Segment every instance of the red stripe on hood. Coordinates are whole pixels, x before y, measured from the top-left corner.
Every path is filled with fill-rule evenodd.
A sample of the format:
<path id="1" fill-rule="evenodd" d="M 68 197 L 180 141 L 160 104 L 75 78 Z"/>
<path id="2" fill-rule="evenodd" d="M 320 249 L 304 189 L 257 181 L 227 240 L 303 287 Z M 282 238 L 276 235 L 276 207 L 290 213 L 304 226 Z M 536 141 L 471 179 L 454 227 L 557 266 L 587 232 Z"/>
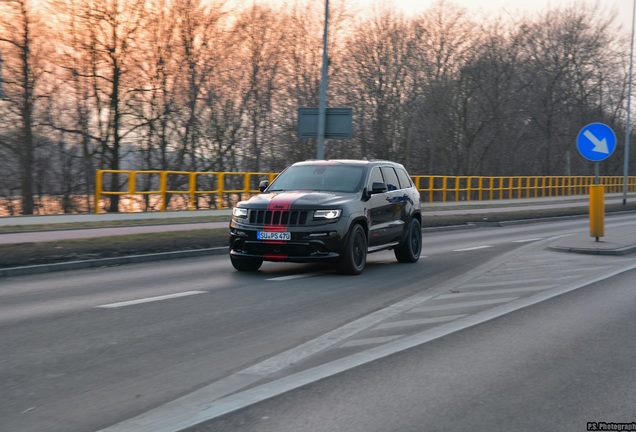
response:
<path id="1" fill-rule="evenodd" d="M 274 196 L 270 201 L 267 208 L 268 211 L 279 212 L 290 211 L 292 204 L 298 199 L 307 194 L 303 192 L 295 192 L 293 193 L 284 193 Z M 280 224 L 276 225 L 270 224 L 269 225 L 265 225 L 264 230 L 274 232 L 285 232 L 289 226 Z M 278 260 L 282 261 L 286 260 L 287 255 L 283 254 L 265 254 L 265 259 L 272 260 Z M 265 240 L 264 242 L 268 244 L 285 244 L 287 241 L 273 240 Z M 273 213 L 272 215 L 272 221 L 273 219 Z"/>
<path id="2" fill-rule="evenodd" d="M 272 212 L 279 211 L 279 212 L 290 211 L 292 204 L 298 199 L 307 194 L 303 193 L 293 192 L 295 193 L 285 193 L 277 195 L 272 198 L 268 204 L 267 210 Z M 279 224 L 275 225 L 272 224 L 264 226 L 266 231 L 281 232 L 287 231 L 287 225 L 283 225 Z"/>

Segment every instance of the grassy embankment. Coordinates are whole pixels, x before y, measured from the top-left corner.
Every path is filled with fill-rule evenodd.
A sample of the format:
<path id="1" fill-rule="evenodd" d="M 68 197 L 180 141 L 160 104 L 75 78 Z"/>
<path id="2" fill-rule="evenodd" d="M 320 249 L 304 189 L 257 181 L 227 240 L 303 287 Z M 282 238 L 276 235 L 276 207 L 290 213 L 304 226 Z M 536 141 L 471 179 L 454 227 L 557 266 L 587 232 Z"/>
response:
<path id="1" fill-rule="evenodd" d="M 172 251 L 225 247 L 228 241 L 228 228 L 194 229 L 186 231 L 153 233 L 48 242 L 0 245 L 0 268 L 59 262 Z M 483 213 L 473 215 L 427 216 L 425 208 L 423 222 L 423 228 L 450 226 L 474 223 L 493 223 L 507 221 L 580 215 L 585 216 L 588 211 L 586 202 L 566 209 L 553 209 L 495 212 L 489 213 L 485 208 Z M 0 227 L 0 233 L 69 229 L 145 225 L 179 223 L 194 223 L 218 221 L 228 221 L 227 216 L 215 218 L 203 217 L 184 218 L 176 220 L 159 219 L 139 221 L 95 222 L 64 224 Z M 627 207 L 617 204 L 606 206 L 606 213 L 628 210 L 636 211 L 636 203 L 628 203 Z"/>

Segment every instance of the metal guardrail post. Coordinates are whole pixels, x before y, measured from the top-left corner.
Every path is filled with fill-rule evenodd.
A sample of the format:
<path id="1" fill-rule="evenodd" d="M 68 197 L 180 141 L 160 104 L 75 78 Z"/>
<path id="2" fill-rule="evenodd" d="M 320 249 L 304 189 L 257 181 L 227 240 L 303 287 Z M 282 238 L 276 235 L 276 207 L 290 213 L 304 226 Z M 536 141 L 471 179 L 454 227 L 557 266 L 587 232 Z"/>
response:
<path id="1" fill-rule="evenodd" d="M 245 173 L 244 176 L 244 189 L 243 193 L 247 196 L 249 196 L 251 192 L 251 174 L 249 173 Z"/>
<path id="2" fill-rule="evenodd" d="M 103 183 L 103 170 L 97 170 L 96 174 L 95 191 L 95 204 L 94 202 L 95 210 L 94 208 L 95 214 L 99 214 L 100 212 L 100 205 Z"/>
<path id="3" fill-rule="evenodd" d="M 189 193 L 188 210 L 192 211 L 196 209 L 196 204 L 195 200 L 197 199 L 196 195 L 197 187 L 197 173 L 191 172 L 189 175 L 188 185 L 189 187 Z"/>
<path id="4" fill-rule="evenodd" d="M 167 207 L 167 178 L 168 172 L 163 170 L 160 174 L 160 184 L 161 206 L 161 212 L 165 212 Z"/>
<path id="5" fill-rule="evenodd" d="M 128 186 L 129 201 L 132 201 L 132 197 L 134 197 L 136 190 L 136 176 L 137 172 L 135 171 L 130 171 L 128 176 L 129 188 Z M 129 209 L 128 213 L 133 213 L 134 211 L 133 205 L 129 205 Z"/>
<path id="6" fill-rule="evenodd" d="M 217 209 L 222 211 L 223 205 L 224 183 L 225 179 L 225 173 L 221 172 L 218 175 L 218 184 L 217 191 L 218 189 Z"/>
<path id="7" fill-rule="evenodd" d="M 442 178 L 442 197 L 443 197 L 442 201 L 445 202 L 447 201 L 447 193 L 448 177 L 444 176 Z"/>

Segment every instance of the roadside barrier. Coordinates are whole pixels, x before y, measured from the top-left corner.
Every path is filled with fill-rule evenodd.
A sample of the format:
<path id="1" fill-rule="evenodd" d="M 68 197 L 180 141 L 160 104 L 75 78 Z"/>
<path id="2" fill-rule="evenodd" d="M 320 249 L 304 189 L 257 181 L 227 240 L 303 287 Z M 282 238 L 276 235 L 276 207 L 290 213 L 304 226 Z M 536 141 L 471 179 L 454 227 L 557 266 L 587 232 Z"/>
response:
<path id="1" fill-rule="evenodd" d="M 279 173 L 255 172 L 195 172 L 146 170 L 142 171 L 126 170 L 96 170 L 95 212 L 99 214 L 104 206 L 100 204 L 103 196 L 116 195 L 124 196 L 126 200 L 125 206 L 129 212 L 157 209 L 164 212 L 172 205 L 177 208 L 192 210 L 203 208 L 211 208 L 222 209 L 231 207 L 233 203 L 259 192 L 258 185 L 262 180 L 272 181 Z M 445 176 L 415 175 L 411 178 L 420 192 L 423 201 L 432 202 L 486 201 L 504 199 L 539 198 L 589 194 L 589 187 L 595 184 L 595 176 Z M 623 176 L 600 176 L 599 184 L 604 185 L 606 193 L 622 193 L 623 183 Z M 628 177 L 628 192 L 636 192 L 636 177 Z M 105 189 L 105 185 L 111 185 L 110 189 Z"/>

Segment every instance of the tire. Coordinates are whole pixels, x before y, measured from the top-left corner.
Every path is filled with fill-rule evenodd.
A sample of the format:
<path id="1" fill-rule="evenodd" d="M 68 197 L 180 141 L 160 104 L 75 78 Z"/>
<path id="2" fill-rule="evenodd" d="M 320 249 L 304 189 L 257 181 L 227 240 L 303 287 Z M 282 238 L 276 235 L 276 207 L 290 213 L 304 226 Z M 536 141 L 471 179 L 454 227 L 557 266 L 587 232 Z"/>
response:
<path id="1" fill-rule="evenodd" d="M 366 265 L 367 249 L 367 239 L 365 230 L 361 225 L 355 224 L 350 230 L 346 243 L 344 252 L 337 263 L 337 269 L 339 273 L 349 275 L 357 275 L 361 273 Z"/>
<path id="2" fill-rule="evenodd" d="M 231 261 L 234 268 L 239 271 L 244 271 L 253 272 L 258 270 L 261 266 L 263 262 L 263 259 L 257 258 L 245 257 L 241 257 L 230 255 Z"/>
<path id="3" fill-rule="evenodd" d="M 414 263 L 418 261 L 421 253 L 422 245 L 422 235 L 420 222 L 416 219 L 412 218 L 408 226 L 406 237 L 402 243 L 394 249 L 395 256 L 398 261 L 402 263 Z"/>

